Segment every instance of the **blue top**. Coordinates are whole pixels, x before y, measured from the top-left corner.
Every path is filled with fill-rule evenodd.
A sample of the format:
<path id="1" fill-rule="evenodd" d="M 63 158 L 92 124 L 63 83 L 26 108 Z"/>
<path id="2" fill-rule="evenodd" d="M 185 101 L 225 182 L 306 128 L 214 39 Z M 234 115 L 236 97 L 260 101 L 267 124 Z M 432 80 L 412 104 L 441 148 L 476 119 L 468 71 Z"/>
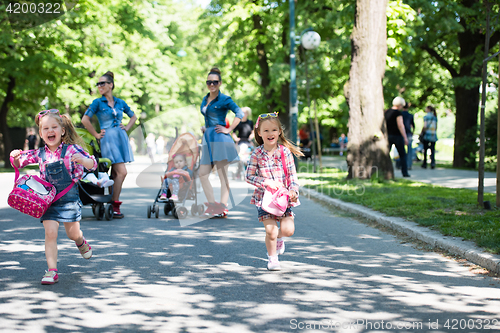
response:
<path id="1" fill-rule="evenodd" d="M 84 115 L 87 115 L 90 119 L 94 114 L 97 116 L 99 123 L 101 129 L 106 129 L 112 127 L 118 127 L 122 122 L 123 117 L 123 113 L 127 114 L 130 118 L 135 114 L 123 100 L 113 96 L 114 102 L 114 106 L 112 109 L 108 104 L 108 102 L 105 96 L 103 96 L 94 100 L 87 110 Z"/>
<path id="2" fill-rule="evenodd" d="M 425 131 L 424 140 L 432 142 L 436 142 L 438 140 L 437 135 L 437 118 L 432 112 L 428 112 L 424 117 L 424 127 Z"/>
<path id="3" fill-rule="evenodd" d="M 134 160 L 132 150 L 129 143 L 127 132 L 119 126 L 122 122 L 124 112 L 130 117 L 134 117 L 134 113 L 124 101 L 118 98 L 114 97 L 114 106 L 112 109 L 109 105 L 105 95 L 100 98 L 95 99 L 84 114 L 91 118 L 95 114 L 98 119 L 100 128 L 106 130 L 104 137 L 101 138 L 100 143 L 102 156 L 108 158 L 113 162 L 111 164 L 131 162 Z"/>
<path id="4" fill-rule="evenodd" d="M 203 99 L 200 110 L 205 117 L 205 128 L 214 127 L 218 125 L 226 126 L 226 121 L 225 119 L 228 111 L 230 110 L 235 113 L 235 117 L 242 119 L 244 116 L 244 114 L 240 107 L 232 100 L 232 98 L 224 94 L 219 91 L 218 96 L 213 100 L 210 103 L 207 108 L 205 113 L 203 110 L 207 104 L 207 100 L 210 94 L 207 94 Z"/>

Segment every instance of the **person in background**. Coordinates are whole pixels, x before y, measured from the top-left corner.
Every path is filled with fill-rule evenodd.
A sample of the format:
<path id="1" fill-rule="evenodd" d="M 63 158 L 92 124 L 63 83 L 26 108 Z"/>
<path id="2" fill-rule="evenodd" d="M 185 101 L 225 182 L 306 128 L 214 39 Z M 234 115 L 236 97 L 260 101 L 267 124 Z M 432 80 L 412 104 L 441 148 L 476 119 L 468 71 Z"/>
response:
<path id="1" fill-rule="evenodd" d="M 114 74 L 109 71 L 100 77 L 96 85 L 102 97 L 94 100 L 87 110 L 82 118 L 82 123 L 89 132 L 100 141 L 102 156 L 108 158 L 112 161 L 111 174 L 114 181 L 112 198 L 113 214 L 113 218 L 123 218 L 124 216 L 120 210 L 121 201 L 119 201 L 123 183 L 127 174 L 127 170 L 125 164 L 134 160 L 132 151 L 127 133 L 135 123 L 137 117 L 127 104 L 122 100 L 113 96 L 112 92 L 115 86 L 114 81 Z M 100 134 L 96 131 L 91 122 L 91 118 L 96 115 L 101 129 Z M 125 125 L 122 124 L 123 115 L 124 113 L 130 117 L 129 122 Z"/>
<path id="2" fill-rule="evenodd" d="M 172 156 L 173 162 L 172 168 L 167 171 L 164 176 L 161 177 L 162 181 L 162 189 L 160 197 L 160 200 L 167 200 L 167 193 L 170 185 L 172 185 L 171 194 L 170 199 L 174 201 L 179 201 L 179 196 L 178 198 L 180 187 L 180 178 L 182 177 L 185 182 L 193 180 L 193 175 L 192 171 L 188 168 L 186 155 L 182 154 L 175 154 Z"/>
<path id="3" fill-rule="evenodd" d="M 148 155 L 151 161 L 151 163 L 154 163 L 155 161 L 154 155 L 156 155 L 156 142 L 155 135 L 152 133 L 148 133 L 145 140 L 146 144 L 147 150 Z"/>
<path id="4" fill-rule="evenodd" d="M 132 151 L 134 154 L 137 150 L 137 143 L 136 145 L 135 140 L 134 138 L 130 138 L 130 140 L 129 140 Z"/>
<path id="5" fill-rule="evenodd" d="M 348 139 L 344 133 L 343 132 L 339 138 L 339 143 L 340 151 L 339 155 L 342 156 L 344 151 L 345 151 L 347 147 Z"/>
<path id="6" fill-rule="evenodd" d="M 25 141 L 27 145 L 28 149 L 28 150 L 32 150 L 36 149 L 38 139 L 33 128 L 30 128 L 28 134 L 26 141 Z"/>
<path id="7" fill-rule="evenodd" d="M 228 217 L 229 182 L 227 176 L 228 165 L 239 160 L 238 154 L 233 140 L 230 134 L 236 127 L 244 116 L 244 114 L 239 106 L 233 101 L 231 97 L 220 92 L 220 87 L 222 83 L 221 74 L 219 68 L 212 68 L 208 74 L 206 84 L 209 92 L 203 99 L 200 108 L 200 110 L 205 119 L 205 126 L 202 128 L 203 134 L 199 172 L 200 181 L 207 199 L 207 208 L 203 216 L 214 217 Z M 209 179 L 209 175 L 214 167 L 216 166 L 221 186 L 221 202 L 216 202 L 213 189 Z M 228 111 L 232 111 L 235 115 L 233 122 L 226 128 L 226 116 Z"/>
<path id="8" fill-rule="evenodd" d="M 424 122 L 423 131 L 425 131 L 423 143 L 423 161 L 422 168 L 427 168 L 427 150 L 430 149 L 431 169 L 435 169 L 435 144 L 438 139 L 437 136 L 437 114 L 435 108 L 429 104 L 426 109 L 426 114 L 424 117 Z"/>
<path id="9" fill-rule="evenodd" d="M 248 107 L 244 107 L 240 109 L 243 110 L 244 116 L 240 122 L 236 127 L 232 133 L 232 136 L 236 143 L 236 147 L 240 158 L 236 174 L 236 178 L 240 179 L 243 169 L 248 161 L 249 153 L 251 152 L 253 145 L 254 134 L 253 129 L 253 120 L 248 119 L 251 112 L 251 109 Z"/>
<path id="10" fill-rule="evenodd" d="M 311 136 L 310 132 L 309 125 L 305 124 L 303 125 L 302 125 L 299 131 L 299 140 L 301 148 L 310 148 L 312 144 Z"/>
<path id="11" fill-rule="evenodd" d="M 165 142 L 163 136 L 160 135 L 156 140 L 156 151 L 157 155 L 163 155 L 165 146 Z"/>
<path id="12" fill-rule="evenodd" d="M 408 165 L 406 161 L 406 156 L 405 145 L 408 145 L 408 140 L 406 135 L 406 131 L 404 126 L 402 112 L 400 111 L 406 103 L 404 99 L 398 96 L 393 99 L 391 108 L 385 111 L 385 118 L 387 127 L 389 146 L 389 152 L 394 144 L 399 154 L 401 164 L 401 168 L 403 177 L 411 177 L 408 173 Z"/>
<path id="13" fill-rule="evenodd" d="M 406 135 L 408 142 L 407 155 L 406 159 L 407 159 L 408 170 L 412 170 L 413 155 L 412 140 L 413 134 L 415 127 L 414 118 L 413 114 L 409 113 L 409 108 L 410 104 L 406 103 L 402 110 L 403 121 L 406 133 Z"/>

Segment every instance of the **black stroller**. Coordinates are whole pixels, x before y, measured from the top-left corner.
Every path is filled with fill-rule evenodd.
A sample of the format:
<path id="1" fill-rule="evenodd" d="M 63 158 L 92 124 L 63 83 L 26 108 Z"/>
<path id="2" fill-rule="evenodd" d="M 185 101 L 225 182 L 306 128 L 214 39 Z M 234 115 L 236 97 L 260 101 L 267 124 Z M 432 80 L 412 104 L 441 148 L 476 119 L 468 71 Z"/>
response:
<path id="1" fill-rule="evenodd" d="M 113 187 L 106 188 L 100 187 L 89 181 L 83 179 L 78 182 L 80 199 L 83 205 L 92 205 L 92 211 L 97 220 L 101 220 L 103 217 L 107 220 L 113 219 L 113 207 L 111 203 L 113 191 Z M 92 173 L 98 178 L 98 173 L 103 172 L 107 173 L 111 166 L 111 159 L 101 157 L 101 151 L 97 139 L 84 129 L 77 128 L 76 130 L 85 142 L 86 147 L 83 147 L 88 153 L 96 158 L 98 165 L 97 169 L 92 172 L 88 172 L 85 176 Z"/>
<path id="2" fill-rule="evenodd" d="M 188 210 L 185 206 L 187 200 L 195 200 L 191 207 L 191 214 L 195 216 L 203 214 L 205 209 L 203 204 L 198 204 L 196 186 L 196 177 L 194 176 L 186 181 L 181 177 L 179 178 L 180 188 L 177 202 L 171 199 L 172 195 L 170 185 L 167 191 L 166 199 L 161 199 L 162 188 L 159 190 L 155 198 L 153 205 L 149 205 L 147 209 L 147 216 L 149 219 L 153 213 L 157 219 L 159 216 L 159 203 L 164 203 L 164 212 L 166 216 L 170 211 L 174 217 L 178 219 L 182 219 L 186 218 L 188 214 Z M 199 150 L 198 143 L 193 134 L 185 133 L 180 135 L 174 142 L 169 152 L 169 158 L 166 170 L 170 170 L 174 165 L 173 156 L 181 154 L 186 157 L 187 166 L 194 174 L 199 168 Z"/>

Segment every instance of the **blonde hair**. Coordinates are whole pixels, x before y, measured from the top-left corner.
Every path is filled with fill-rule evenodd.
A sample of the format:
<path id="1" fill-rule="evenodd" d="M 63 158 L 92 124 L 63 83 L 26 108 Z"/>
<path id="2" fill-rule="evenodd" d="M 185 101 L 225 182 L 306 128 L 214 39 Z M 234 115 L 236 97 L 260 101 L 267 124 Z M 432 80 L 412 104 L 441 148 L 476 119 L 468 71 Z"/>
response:
<path id="1" fill-rule="evenodd" d="M 258 119 L 258 124 L 259 125 L 254 128 L 254 134 L 256 142 L 260 145 L 264 143 L 262 138 L 259 134 L 259 129 L 263 122 L 270 120 L 275 121 L 280 131 L 279 137 L 279 141 L 287 148 L 296 156 L 304 156 L 304 155 L 299 148 L 286 138 L 284 135 L 283 127 L 278 117 L 271 117 L 267 116 L 269 117 Z"/>
<path id="2" fill-rule="evenodd" d="M 82 138 L 77 133 L 69 116 L 65 114 L 60 115 L 59 113 L 50 113 L 50 112 L 40 117 L 39 115 L 35 115 L 35 122 L 37 126 L 40 126 L 41 119 L 47 117 L 51 117 L 56 120 L 59 124 L 64 130 L 64 133 L 61 138 L 62 142 L 69 145 L 75 144 L 85 148 L 85 144 Z"/>

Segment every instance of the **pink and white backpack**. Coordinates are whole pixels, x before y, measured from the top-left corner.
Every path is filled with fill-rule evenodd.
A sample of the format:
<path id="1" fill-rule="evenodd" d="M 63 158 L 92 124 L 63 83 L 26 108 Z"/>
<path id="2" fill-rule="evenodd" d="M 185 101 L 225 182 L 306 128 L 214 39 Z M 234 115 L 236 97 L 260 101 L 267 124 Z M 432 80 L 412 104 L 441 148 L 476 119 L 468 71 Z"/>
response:
<path id="1" fill-rule="evenodd" d="M 39 219 L 48 209 L 52 203 L 60 198 L 69 191 L 74 183 L 56 195 L 56 188 L 48 182 L 35 175 L 25 175 L 19 179 L 19 171 L 13 162 L 14 160 L 11 156 L 10 161 L 15 170 L 15 183 L 14 188 L 8 196 L 8 204 L 13 208 L 23 213 Z"/>

